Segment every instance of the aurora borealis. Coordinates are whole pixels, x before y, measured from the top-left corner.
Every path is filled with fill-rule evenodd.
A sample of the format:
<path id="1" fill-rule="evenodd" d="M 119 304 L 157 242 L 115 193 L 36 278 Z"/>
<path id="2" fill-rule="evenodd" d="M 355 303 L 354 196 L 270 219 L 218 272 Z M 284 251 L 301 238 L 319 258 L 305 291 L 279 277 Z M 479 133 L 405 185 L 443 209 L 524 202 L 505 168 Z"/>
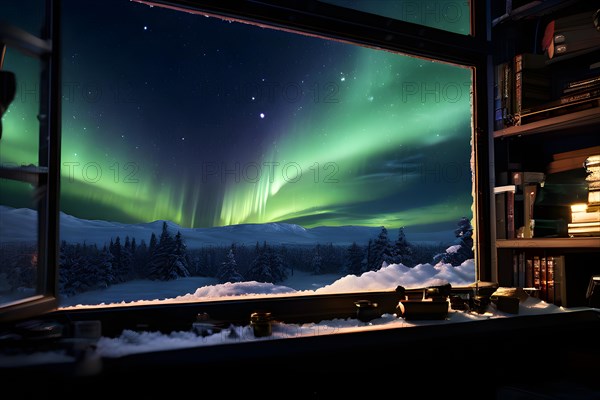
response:
<path id="1" fill-rule="evenodd" d="M 290 222 L 307 227 L 353 225 L 378 226 L 439 230 L 453 229 L 461 216 L 472 217 L 471 136 L 471 72 L 467 69 L 357 46 L 154 7 L 122 0 L 64 1 L 63 34 L 63 94 L 61 210 L 81 218 L 129 222 L 171 220 L 184 227 L 206 227 L 245 223 Z M 35 163 L 37 136 L 35 63 L 8 50 L 4 68 L 18 71 L 18 96 L 3 120 L 4 135 L 0 144 L 0 163 Z M 25 204 L 23 190 L 2 180 L 1 203 L 16 206 Z"/>

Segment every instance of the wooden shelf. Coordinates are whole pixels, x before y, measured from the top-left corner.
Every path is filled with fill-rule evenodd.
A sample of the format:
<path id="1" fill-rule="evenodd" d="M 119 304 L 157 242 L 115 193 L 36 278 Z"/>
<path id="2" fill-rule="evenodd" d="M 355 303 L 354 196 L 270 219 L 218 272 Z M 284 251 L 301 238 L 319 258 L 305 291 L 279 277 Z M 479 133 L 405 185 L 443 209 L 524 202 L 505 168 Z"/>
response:
<path id="1" fill-rule="evenodd" d="M 600 236 L 596 237 L 585 237 L 563 238 L 544 238 L 522 239 L 500 239 L 496 240 L 496 248 L 503 248 L 508 249 L 513 248 L 518 249 L 537 248 L 541 249 L 546 248 L 561 248 L 584 249 L 592 249 L 594 248 L 600 251 Z"/>
<path id="2" fill-rule="evenodd" d="M 524 19 L 546 15 L 552 12 L 572 6 L 580 0 L 532 0 L 530 2 L 509 10 L 503 15 L 497 18 L 492 21 L 492 26 L 496 26 L 502 23 L 517 22 Z"/>
<path id="3" fill-rule="evenodd" d="M 591 125 L 595 123 L 600 123 L 600 106 L 592 108 L 546 119 L 529 123 L 521 126 L 514 126 L 495 131 L 493 137 L 498 138 L 513 136 L 533 134 L 548 132 L 553 132 L 587 125 Z"/>

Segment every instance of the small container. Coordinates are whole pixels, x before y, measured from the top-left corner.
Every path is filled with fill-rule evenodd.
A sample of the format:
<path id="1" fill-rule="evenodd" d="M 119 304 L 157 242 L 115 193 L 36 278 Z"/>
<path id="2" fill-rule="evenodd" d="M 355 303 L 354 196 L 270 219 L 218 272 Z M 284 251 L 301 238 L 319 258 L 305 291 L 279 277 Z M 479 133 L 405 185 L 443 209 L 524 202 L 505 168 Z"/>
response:
<path id="1" fill-rule="evenodd" d="M 471 309 L 475 310 L 478 314 L 484 314 L 487 310 L 488 307 L 490 303 L 490 296 L 476 295 L 471 298 L 472 305 L 471 303 Z"/>
<path id="2" fill-rule="evenodd" d="M 364 322 L 368 322 L 376 318 L 379 318 L 381 315 L 378 310 L 378 304 L 369 300 L 359 300 L 354 303 L 357 308 L 356 316 L 360 321 Z"/>
<path id="3" fill-rule="evenodd" d="M 449 299 L 450 301 L 450 306 L 452 310 L 456 310 L 465 311 L 469 310 L 469 304 L 470 300 L 468 296 L 469 295 L 464 296 L 458 295 L 450 295 Z"/>
<path id="4" fill-rule="evenodd" d="M 252 326 L 254 335 L 256 337 L 266 337 L 272 335 L 272 329 L 271 325 L 272 317 L 270 312 L 252 312 L 250 319 L 250 325 Z"/>
<path id="5" fill-rule="evenodd" d="M 398 316 L 407 320 L 442 320 L 447 318 L 449 310 L 449 302 L 446 300 L 402 300 L 397 304 Z"/>
<path id="6" fill-rule="evenodd" d="M 451 294 L 452 288 L 450 284 L 443 284 L 445 285 L 432 286 L 425 288 L 424 298 L 430 298 L 434 300 L 447 300 Z"/>

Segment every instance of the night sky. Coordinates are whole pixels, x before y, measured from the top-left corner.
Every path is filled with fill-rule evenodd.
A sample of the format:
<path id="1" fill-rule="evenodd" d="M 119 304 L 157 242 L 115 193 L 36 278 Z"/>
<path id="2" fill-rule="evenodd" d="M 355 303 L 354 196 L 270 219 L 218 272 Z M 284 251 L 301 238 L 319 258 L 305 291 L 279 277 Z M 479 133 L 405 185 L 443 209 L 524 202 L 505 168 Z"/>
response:
<path id="1" fill-rule="evenodd" d="M 461 216 L 472 217 L 470 70 L 383 51 L 154 7 L 124 0 L 66 1 L 63 19 L 63 93 L 61 210 L 76 217 L 126 222 L 169 220 L 186 227 L 208 227 L 242 223 L 291 222 L 307 227 L 353 225 L 405 227 L 418 231 L 453 229 Z M 18 95 L 3 119 L 4 133 L 0 145 L 0 161 L 4 164 L 36 163 L 37 142 L 36 61 L 8 49 L 4 67 L 17 73 Z M 22 19 L 22 26 L 36 30 L 41 16 L 22 0 L 0 4 L 2 19 Z M 0 205 L 31 206 L 26 185 L 1 180 Z"/>

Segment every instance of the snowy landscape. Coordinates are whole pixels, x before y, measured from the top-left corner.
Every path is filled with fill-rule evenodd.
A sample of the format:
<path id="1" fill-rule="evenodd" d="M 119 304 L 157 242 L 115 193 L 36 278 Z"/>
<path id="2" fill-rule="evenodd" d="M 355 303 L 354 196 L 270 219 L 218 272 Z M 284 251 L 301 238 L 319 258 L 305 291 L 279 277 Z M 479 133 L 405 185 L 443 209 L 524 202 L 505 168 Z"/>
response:
<path id="1" fill-rule="evenodd" d="M 62 214 L 61 219 L 61 287 L 64 292 L 60 299 L 60 309 L 67 310 L 226 300 L 284 296 L 299 296 L 376 291 L 394 291 L 398 286 L 417 290 L 433 286 L 448 285 L 475 290 L 478 280 L 471 242 L 472 227 L 466 219 L 461 220 L 453 234 L 454 238 L 441 247 L 441 253 L 427 255 L 429 262 L 414 262 L 416 245 L 409 242 L 401 231 L 398 239 L 388 238 L 386 229 L 352 227 L 309 229 L 287 224 L 244 225 L 204 230 L 182 229 L 174 224 L 162 221 L 132 225 L 83 220 Z M 273 323 L 271 336 L 259 338 L 254 336 L 250 324 L 235 326 L 206 335 L 199 335 L 195 329 L 166 333 L 124 330 L 119 337 L 99 337 L 95 346 L 96 355 L 102 357 L 120 357 L 132 353 L 239 342 L 249 340 L 273 340 L 304 336 L 417 326 L 424 324 L 447 324 L 544 313 L 566 312 L 570 310 L 540 300 L 523 292 L 516 315 L 499 310 L 493 302 L 485 310 L 453 309 L 449 303 L 447 318 L 435 320 L 406 320 L 398 314 L 383 314 L 367 323 L 351 317 L 306 324 Z M 155 253 L 169 253 L 158 258 L 146 260 L 145 269 L 171 267 L 166 275 L 130 275 L 129 279 L 119 278 L 117 257 L 131 250 L 132 242 L 129 237 L 154 237 Z M 249 279 L 257 260 L 251 260 L 252 266 L 241 276 L 235 257 L 243 255 L 241 249 L 258 253 L 257 259 L 278 259 L 283 248 L 288 256 L 292 251 L 308 252 L 313 258 L 305 263 L 310 267 L 291 269 L 287 266 L 279 271 L 271 270 L 261 279 Z M 25 243 L 31 240 L 31 230 L 17 228 L 24 226 L 35 226 L 35 214 L 32 210 L 3 208 L 0 238 L 5 246 L 16 241 Z M 201 251 L 206 248 L 217 249 L 222 253 L 220 268 L 211 275 L 197 273 L 188 262 L 187 252 Z M 369 242 L 368 248 L 379 257 L 375 266 L 368 266 L 364 252 L 357 270 L 352 270 L 351 254 L 357 243 Z M 335 247 L 345 255 L 345 264 L 334 270 L 327 270 L 326 254 L 326 240 L 340 241 Z M 65 354 L 37 355 L 0 358 L 0 365 L 35 363 L 42 359 L 70 360 Z M 110 262 L 98 263 L 98 259 L 86 259 L 86 254 L 111 254 Z M 375 250 L 378 242 L 389 242 L 384 253 Z M 99 278 L 108 279 L 102 287 L 93 286 Z M 252 242 L 243 243 L 238 240 L 244 237 L 252 238 Z M 120 237 L 127 238 L 123 246 L 117 246 Z M 187 254 L 185 258 L 171 257 L 171 254 Z M 320 263 L 315 270 L 315 253 Z M 264 272 L 271 263 L 259 267 Z M 166 242 L 173 246 L 167 251 Z"/>
<path id="2" fill-rule="evenodd" d="M 326 226 L 309 229 L 296 225 L 279 223 L 248 224 L 202 229 L 182 228 L 172 222 L 160 221 L 143 224 L 126 224 L 95 220 L 84 220 L 61 213 L 60 226 L 60 266 L 59 289 L 61 305 L 73 305 L 88 297 L 84 304 L 113 302 L 111 298 L 97 299 L 102 296 L 108 296 L 108 290 L 129 283 L 155 281 L 167 286 L 173 281 L 186 279 L 198 287 L 232 283 L 257 282 L 276 285 L 278 293 L 292 290 L 323 289 L 329 284 L 340 278 L 360 275 L 365 272 L 377 271 L 383 266 L 394 264 L 417 270 L 442 262 L 457 266 L 473 257 L 472 228 L 467 218 L 459 220 L 455 231 L 444 235 L 440 232 L 431 235 L 430 239 L 440 237 L 439 241 L 433 240 L 409 241 L 403 228 L 389 232 L 385 227 L 348 226 L 336 227 Z M 4 250 L 0 255 L 3 267 L 0 271 L 0 291 L 3 299 L 10 300 L 19 298 L 34 290 L 36 274 L 36 211 L 1 207 L 0 242 Z M 155 299 L 145 289 L 116 290 L 122 295 L 116 302 Z M 463 271 L 460 276 L 460 284 L 473 282 L 475 267 L 471 264 L 472 271 L 465 276 Z M 311 276 L 310 286 L 299 282 L 298 277 Z M 171 292 L 170 297 L 195 292 L 189 288 L 184 292 Z M 272 290 L 267 286 L 261 292 Z"/>

